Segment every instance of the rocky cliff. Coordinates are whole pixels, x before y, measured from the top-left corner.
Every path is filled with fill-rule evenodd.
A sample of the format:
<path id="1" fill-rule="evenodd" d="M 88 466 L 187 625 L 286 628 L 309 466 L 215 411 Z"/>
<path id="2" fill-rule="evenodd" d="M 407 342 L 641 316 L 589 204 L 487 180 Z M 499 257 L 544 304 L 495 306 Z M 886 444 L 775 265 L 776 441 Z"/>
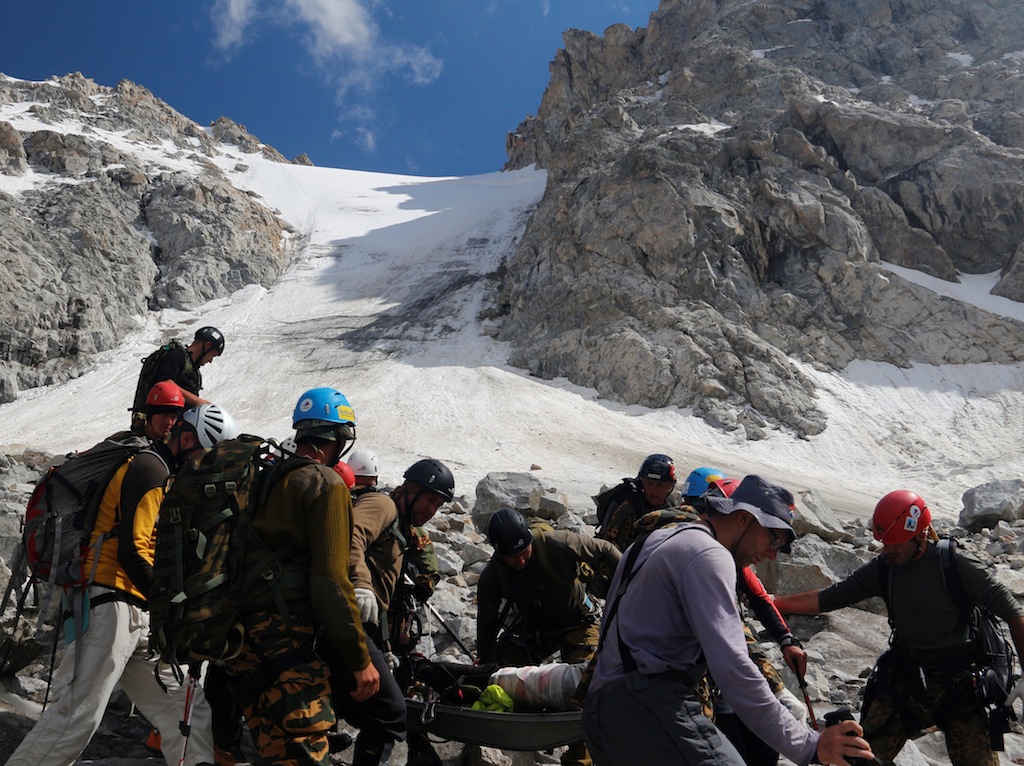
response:
<path id="1" fill-rule="evenodd" d="M 829 0 L 753 3 L 737 0 L 663 0 L 646 28 L 610 27 L 602 38 L 582 31 L 567 31 L 539 110 L 508 136 L 509 169 L 537 163 L 550 171 L 546 193 L 506 273 L 492 313 L 504 321 L 500 336 L 515 345 L 513 362 L 544 378 L 563 376 L 621 401 L 657 407 L 685 405 L 715 424 L 756 438 L 773 426 L 815 435 L 828 425 L 800 363 L 835 371 L 857 358 L 901 364 L 1019 361 L 1024 355 L 1024 330 L 1019 323 L 943 298 L 887 269 L 889 263 L 955 282 L 960 274 L 1001 273 L 993 294 L 1024 300 L 1024 30 L 1019 3 L 1009 0 Z"/>
<path id="2" fill-rule="evenodd" d="M 132 330 L 138 328 L 145 312 L 165 308 L 190 308 L 250 284 L 271 285 L 288 261 L 289 228 L 258 201 L 231 185 L 213 161 L 222 142 L 286 161 L 230 120 L 221 119 L 207 130 L 180 115 L 143 88 L 126 81 L 111 90 L 76 74 L 36 84 L 0 76 L 0 220 L 3 227 L 0 251 L 0 402 L 12 401 L 18 390 L 69 378 L 91 363 L 93 354 L 114 347 Z"/>

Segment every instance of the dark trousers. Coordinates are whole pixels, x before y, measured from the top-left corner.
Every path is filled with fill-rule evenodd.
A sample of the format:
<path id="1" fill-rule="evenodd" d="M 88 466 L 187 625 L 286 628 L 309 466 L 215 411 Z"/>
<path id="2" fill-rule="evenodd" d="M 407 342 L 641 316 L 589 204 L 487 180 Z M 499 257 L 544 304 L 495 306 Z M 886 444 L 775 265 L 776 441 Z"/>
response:
<path id="1" fill-rule="evenodd" d="M 601 766 L 634 766 L 639 763 L 663 766 L 745 766 L 738 751 L 704 714 L 702 703 L 693 695 L 692 683 L 663 676 L 645 676 L 632 672 L 624 678 L 598 689 L 589 691 L 583 713 L 585 739 L 595 763 Z"/>
<path id="2" fill-rule="evenodd" d="M 384 658 L 380 649 L 371 641 L 367 642 L 371 660 L 380 675 L 380 689 L 374 696 L 363 702 L 354 701 L 349 693 L 355 689 L 354 677 L 329 641 L 323 640 L 318 643 L 318 653 L 327 663 L 331 671 L 332 702 L 336 715 L 360 731 L 360 737 L 364 732 L 369 736 L 381 737 L 391 740 L 404 740 L 406 736 L 406 708 L 404 696 Z"/>

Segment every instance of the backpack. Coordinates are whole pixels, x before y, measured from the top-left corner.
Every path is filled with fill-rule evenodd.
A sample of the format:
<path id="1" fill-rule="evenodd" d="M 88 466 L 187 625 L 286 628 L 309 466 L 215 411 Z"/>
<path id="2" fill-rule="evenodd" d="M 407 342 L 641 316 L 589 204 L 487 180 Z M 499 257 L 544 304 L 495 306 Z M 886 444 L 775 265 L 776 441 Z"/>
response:
<path id="1" fill-rule="evenodd" d="M 939 552 L 944 589 L 961 610 L 964 620 L 970 627 L 970 634 L 977 645 L 975 662 L 974 683 L 976 694 L 984 705 L 1002 705 L 1013 685 L 1015 674 L 1016 656 L 1013 646 L 1006 637 L 1002 621 L 986 608 L 974 602 L 968 597 L 956 565 L 956 540 L 942 539 L 936 543 Z M 883 556 L 879 569 L 884 599 L 888 609 L 891 563 Z M 892 627 L 891 615 L 889 621 Z"/>
<path id="2" fill-rule="evenodd" d="M 637 478 L 623 478 L 619 484 L 605 490 L 593 497 L 597 507 L 598 522 L 595 528 L 595 535 L 600 536 L 616 508 L 624 502 L 629 495 L 636 493 L 642 493 L 642 488 Z"/>
<path id="3" fill-rule="evenodd" d="M 108 439 L 83 452 L 69 454 L 64 462 L 50 467 L 33 491 L 27 504 L 22 538 L 29 574 L 37 581 L 64 586 L 92 581 L 92 574 L 86 576 L 82 568 L 104 491 L 119 468 L 131 457 L 150 446 L 149 440 L 141 436 L 127 435 L 122 438 Z M 113 533 L 105 533 L 96 544 L 100 545 Z"/>
<path id="4" fill-rule="evenodd" d="M 274 483 L 292 470 L 314 462 L 305 458 L 282 460 L 274 442 L 244 434 L 236 439 L 222 441 L 182 468 L 164 498 L 158 515 L 152 585 L 149 598 L 151 647 L 163 661 L 175 665 L 206 660 L 222 663 L 234 657 L 241 649 L 244 633 L 239 621 L 243 614 L 267 604 L 289 618 L 286 601 L 308 597 L 309 569 L 286 568 L 252 528 L 252 520 Z"/>
<path id="5" fill-rule="evenodd" d="M 143 437 L 122 433 L 111 437 L 84 451 L 69 453 L 63 461 L 50 467 L 34 488 L 26 507 L 21 541 L 0 610 L 0 615 L 5 611 L 15 590 L 19 590 L 17 615 L 23 612 L 31 584 L 46 585 L 40 603 L 36 631 L 40 634 L 50 613 L 54 595 L 60 590 L 63 607 L 60 623 L 75 618 L 67 627 L 66 643 L 71 643 L 85 631 L 88 609 L 84 600 L 85 586 L 92 582 L 98 557 L 94 557 L 93 571 L 85 572 L 84 565 L 100 504 L 107 486 L 120 467 L 130 458 L 152 445 Z M 95 544 L 97 548 L 116 533 L 116 529 L 101 535 Z M 0 669 L 5 669 L 11 648 L 9 643 L 0 664 Z"/>
<path id="6" fill-rule="evenodd" d="M 139 376 L 132 411 L 142 411 L 148 391 L 159 381 L 154 379 L 155 372 L 166 354 L 173 349 L 179 349 L 185 354 L 186 364 L 185 374 L 192 376 L 196 372 L 189 353 L 186 346 L 176 339 L 168 342 L 141 360 L 142 365 Z"/>

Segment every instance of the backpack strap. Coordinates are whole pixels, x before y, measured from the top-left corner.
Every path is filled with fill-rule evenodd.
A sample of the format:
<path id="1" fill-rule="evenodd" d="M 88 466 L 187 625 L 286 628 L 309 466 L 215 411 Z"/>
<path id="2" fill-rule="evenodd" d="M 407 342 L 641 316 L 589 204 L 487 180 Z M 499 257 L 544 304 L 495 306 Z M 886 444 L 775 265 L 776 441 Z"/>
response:
<path id="1" fill-rule="evenodd" d="M 629 553 L 622 565 L 624 574 L 620 581 L 613 601 L 605 618 L 602 622 L 598 645 L 595 655 L 600 653 L 606 638 L 609 627 L 611 623 L 617 615 L 618 609 L 624 595 L 629 585 L 639 572 L 647 560 L 634 567 L 641 551 L 649 538 L 650 532 L 636 539 L 629 549 Z M 620 634 L 617 634 L 618 646 L 624 671 L 628 673 L 637 670 L 637 666 L 629 648 L 625 643 Z M 666 541 L 684 531 L 691 529 L 703 531 L 714 538 L 715 536 L 711 529 L 702 525 L 695 524 L 677 527 L 667 536 Z"/>

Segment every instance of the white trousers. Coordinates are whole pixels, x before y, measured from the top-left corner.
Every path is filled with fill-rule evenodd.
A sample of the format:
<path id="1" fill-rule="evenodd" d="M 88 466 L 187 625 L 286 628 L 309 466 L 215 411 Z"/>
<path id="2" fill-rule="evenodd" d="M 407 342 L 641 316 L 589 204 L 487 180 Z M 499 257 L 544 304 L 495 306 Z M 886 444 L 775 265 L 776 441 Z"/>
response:
<path id="1" fill-rule="evenodd" d="M 187 682 L 179 685 L 168 668 L 161 668 L 161 678 L 168 691 L 162 690 L 155 677 L 156 659 L 148 657 L 149 612 L 120 601 L 101 604 L 91 609 L 89 625 L 82 640 L 77 678 L 73 679 L 76 653 L 74 643 L 67 648 L 52 683 L 51 699 L 39 720 L 7 762 L 7 766 L 72 766 L 98 729 L 115 686 L 119 685 L 149 722 L 160 731 L 162 752 L 169 766 L 179 766 L 183 741 L 179 728 L 185 709 Z M 192 727 L 184 763 L 188 766 L 214 762 L 211 711 L 201 687 L 197 682 L 193 699 Z M 106 590 L 93 587 L 92 598 Z"/>

